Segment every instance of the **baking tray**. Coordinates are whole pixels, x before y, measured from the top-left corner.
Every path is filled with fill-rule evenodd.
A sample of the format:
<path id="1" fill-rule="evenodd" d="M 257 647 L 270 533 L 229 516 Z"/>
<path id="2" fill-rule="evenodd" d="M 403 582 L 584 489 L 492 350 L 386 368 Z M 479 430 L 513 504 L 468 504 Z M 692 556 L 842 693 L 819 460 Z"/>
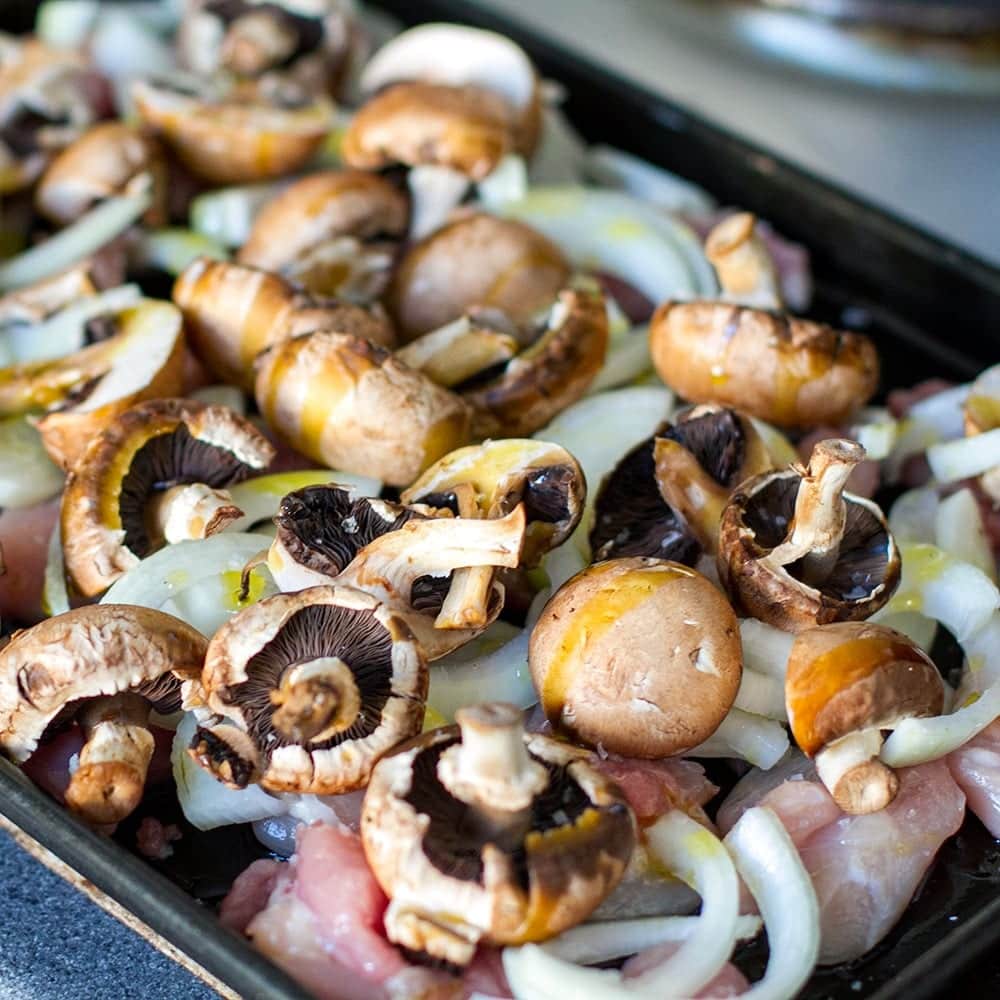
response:
<path id="1" fill-rule="evenodd" d="M 935 375 L 963 380 L 1000 357 L 1000 271 L 950 245 L 897 220 L 664 99 L 620 79 L 553 42 L 480 7 L 451 0 L 385 0 L 377 5 L 409 24 L 424 20 L 458 20 L 502 31 L 523 44 L 546 75 L 565 83 L 570 94 L 565 109 L 587 139 L 616 145 L 697 181 L 722 200 L 754 211 L 812 250 L 816 285 L 815 316 L 865 329 L 878 343 L 883 359 L 883 390 Z M 301 1000 L 309 995 L 237 936 L 219 925 L 212 911 L 228 877 L 259 853 L 245 828 L 204 835 L 188 828 L 174 860 L 155 867 L 122 845 L 133 841 L 134 824 L 123 824 L 117 841 L 96 835 L 30 783 L 12 764 L 0 759 L 0 822 L 35 856 L 226 997 Z M 866 960 L 816 974 L 803 997 L 930 998 L 953 988 L 955 976 L 1000 941 L 1000 845 L 971 817 L 957 836 L 946 844 L 902 922 Z M 145 802 L 142 812 L 166 818 L 177 803 Z M 765 956 L 759 951 L 746 954 L 749 969 L 762 967 Z M 969 995 L 985 995 L 974 985 Z"/>

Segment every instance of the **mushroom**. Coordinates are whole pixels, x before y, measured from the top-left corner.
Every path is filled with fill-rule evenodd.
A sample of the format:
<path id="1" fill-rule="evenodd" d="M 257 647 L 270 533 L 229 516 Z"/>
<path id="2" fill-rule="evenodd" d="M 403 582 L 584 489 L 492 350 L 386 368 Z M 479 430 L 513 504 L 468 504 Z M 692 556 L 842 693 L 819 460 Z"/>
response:
<path id="1" fill-rule="evenodd" d="M 40 180 L 35 192 L 35 205 L 41 214 L 58 225 L 66 225 L 78 219 L 97 203 L 113 195 L 152 190 L 152 204 L 144 219 L 151 225 L 163 224 L 166 217 L 166 169 L 162 152 L 157 142 L 137 127 L 117 121 L 95 124 L 54 158 Z"/>
<path id="2" fill-rule="evenodd" d="M 370 308 L 298 292 L 292 284 L 275 274 L 246 266 L 199 257 L 182 272 L 174 285 L 173 299 L 184 314 L 189 339 L 194 350 L 220 379 L 253 390 L 253 361 L 262 350 L 294 335 L 320 329 L 331 329 L 361 337 L 386 347 L 394 346 L 395 334 L 380 306 Z"/>
<path id="3" fill-rule="evenodd" d="M 271 596 L 245 609 L 221 627 L 209 644 L 199 693 L 214 716 L 204 720 L 195 733 L 188 753 L 226 785 L 242 788 L 254 781 L 267 791 L 333 795 L 363 788 L 377 760 L 394 746 L 419 733 L 423 720 L 428 682 L 426 659 L 403 621 L 371 596 L 348 588 L 330 586 Z"/>
<path id="4" fill-rule="evenodd" d="M 206 651 L 206 640 L 188 624 L 160 611 L 135 606 L 107 604 L 82 607 L 43 621 L 30 629 L 16 633 L 0 653 L 0 747 L 16 762 L 25 762 L 41 743 L 75 721 L 82 730 L 85 741 L 65 795 L 68 806 L 89 822 L 102 825 L 120 822 L 134 810 L 141 799 L 154 745 L 148 722 L 151 709 L 167 715 L 181 707 L 181 683 L 199 675 Z"/>
<path id="5" fill-rule="evenodd" d="M 241 264 L 278 272 L 310 292 L 322 295 L 338 295 L 370 303 L 385 292 L 397 242 L 405 235 L 409 212 L 408 199 L 390 182 L 378 176 L 359 171 L 343 170 L 315 173 L 290 185 L 268 201 L 256 215 L 248 240 L 237 254 Z"/>
<path id="6" fill-rule="evenodd" d="M 0 296 L 0 330 L 5 331 L 19 327 L 29 327 L 37 324 L 66 307 L 80 300 L 97 294 L 97 284 L 89 261 L 84 261 L 44 279 Z"/>
<path id="7" fill-rule="evenodd" d="M 467 965 L 479 944 L 512 945 L 544 940 L 586 919 L 619 882 L 636 842 L 636 822 L 619 789 L 587 763 L 585 752 L 537 734 L 525 734 L 521 712 L 512 705 L 494 703 L 462 708 L 456 714 L 458 724 L 428 732 L 382 759 L 373 771 L 362 811 L 361 834 L 367 860 L 390 901 L 384 924 L 391 942 L 455 966 Z"/>
<path id="8" fill-rule="evenodd" d="M 164 139 L 184 165 L 199 177 L 213 184 L 240 184 L 282 176 L 299 168 L 316 152 L 332 128 L 333 107 L 326 98 L 271 100 L 253 88 L 235 89 L 221 96 L 199 91 L 194 92 L 177 84 L 137 81 L 132 87 L 132 96 L 140 119 Z"/>
<path id="9" fill-rule="evenodd" d="M 876 348 L 869 338 L 760 307 L 762 302 L 777 310 L 778 298 L 766 302 L 775 280 L 764 261 L 766 250 L 752 235 L 752 217 L 740 216 L 726 220 L 708 237 L 707 246 L 725 289 L 721 301 L 666 302 L 657 309 L 650 324 L 650 350 L 655 369 L 666 384 L 690 402 L 727 404 L 778 426 L 807 429 L 822 425 L 840 426 L 875 393 L 880 375 Z"/>
<path id="10" fill-rule="evenodd" d="M 502 311 L 517 327 L 530 323 L 538 313 L 547 308 L 569 281 L 571 268 L 560 249 L 547 238 L 523 223 L 480 213 L 472 213 L 452 221 L 409 248 L 394 273 L 386 300 L 402 340 L 407 342 L 460 318 L 473 307 L 490 307 Z"/>
<path id="11" fill-rule="evenodd" d="M 944 708 L 944 686 L 934 662 L 908 637 L 885 626 L 856 622 L 839 622 L 805 630 L 797 634 L 789 656 L 785 686 L 786 703 L 791 730 L 800 748 L 815 761 L 818 775 L 842 810 L 855 815 L 877 811 L 890 804 L 898 789 L 898 777 L 878 757 L 883 741 L 882 730 L 892 728 L 904 719 L 941 715 Z"/>
<path id="12" fill-rule="evenodd" d="M 994 365 L 982 372 L 973 382 L 963 408 L 965 433 L 969 437 L 997 430 L 1000 426 L 1000 365 Z M 982 473 L 979 478 L 979 482 L 984 492 L 995 505 L 1000 504 L 1000 464 L 993 466 Z"/>
<path id="13" fill-rule="evenodd" d="M 750 478 L 734 493 L 722 516 L 718 560 L 719 576 L 738 609 L 772 625 L 793 632 L 819 624 L 866 619 L 887 603 L 900 580 L 900 556 L 881 509 L 872 501 L 844 492 L 844 486 L 853 468 L 865 458 L 865 448 L 851 440 L 829 439 L 816 443 L 807 468 L 792 466 Z"/>
<path id="14" fill-rule="evenodd" d="M 597 563 L 568 581 L 545 606 L 530 639 L 529 665 L 541 706 L 552 725 L 575 740 L 613 753 L 651 759 L 686 753 L 712 735 L 731 709 L 742 679 L 742 653 L 737 619 L 727 600 L 703 575 L 677 563 L 641 556 Z"/>
<path id="15" fill-rule="evenodd" d="M 358 336 L 319 330 L 282 341 L 263 351 L 257 358 L 255 392 L 257 403 L 269 425 L 297 450 L 331 468 L 372 476 L 399 487 L 412 481 L 435 460 L 469 440 L 469 407 L 457 396 L 397 361 L 390 352 Z"/>
<path id="16" fill-rule="evenodd" d="M 162 543 L 208 536 L 242 515 L 224 488 L 268 466 L 275 456 L 274 447 L 251 424 L 227 408 L 178 398 L 143 402 L 120 414 L 91 440 L 68 477 L 61 508 L 61 534 L 67 572 L 80 593 L 88 598 L 100 593 Z"/>

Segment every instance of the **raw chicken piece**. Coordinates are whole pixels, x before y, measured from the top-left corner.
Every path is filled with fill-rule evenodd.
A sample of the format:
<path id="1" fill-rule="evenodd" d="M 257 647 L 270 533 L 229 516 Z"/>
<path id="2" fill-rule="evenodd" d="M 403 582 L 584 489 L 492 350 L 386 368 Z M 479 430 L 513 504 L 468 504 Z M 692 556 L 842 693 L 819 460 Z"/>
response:
<path id="1" fill-rule="evenodd" d="M 282 872 L 285 866 L 282 862 L 269 859 L 256 860 L 237 877 L 219 909 L 219 918 L 223 925 L 241 934 L 245 933 L 247 927 L 254 917 L 264 910 Z"/>
<path id="2" fill-rule="evenodd" d="M 41 602 L 44 573 L 51 535 L 59 516 L 60 502 L 58 498 L 29 508 L 4 510 L 0 515 L 0 547 L 2 547 L 5 571 L 0 578 L 0 618 L 7 620 L 12 619 L 20 624 L 32 624 L 44 618 Z"/>
<path id="3" fill-rule="evenodd" d="M 963 746 L 949 755 L 947 761 L 952 775 L 967 797 L 969 807 L 983 823 L 994 837 L 1000 838 L 1000 718 Z"/>
<path id="4" fill-rule="evenodd" d="M 898 771 L 901 786 L 895 800 L 883 811 L 855 817 L 841 813 L 817 780 L 810 762 L 793 751 L 772 773 L 751 772 L 736 786 L 718 814 L 719 827 L 726 832 L 746 809 L 758 804 L 772 808 L 788 828 L 814 884 L 821 910 L 822 942 L 820 964 L 833 964 L 855 959 L 871 949 L 887 934 L 905 909 L 942 843 L 959 829 L 964 817 L 965 797 L 942 760 Z"/>
<path id="5" fill-rule="evenodd" d="M 742 995 L 749 987 L 748 981 L 738 969 L 730 963 L 726 963 L 716 976 L 697 993 L 695 997 L 720 998 Z M 636 977 L 665 961 L 681 947 L 680 943 L 668 942 L 648 949 L 629 959 L 623 967 L 623 975 L 626 980 Z"/>

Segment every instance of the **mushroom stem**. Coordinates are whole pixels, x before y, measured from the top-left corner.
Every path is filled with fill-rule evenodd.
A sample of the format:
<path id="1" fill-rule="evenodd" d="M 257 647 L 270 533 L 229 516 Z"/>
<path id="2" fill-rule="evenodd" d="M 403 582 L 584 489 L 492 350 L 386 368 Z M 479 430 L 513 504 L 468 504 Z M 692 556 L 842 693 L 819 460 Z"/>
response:
<path id="1" fill-rule="evenodd" d="M 461 743 L 448 749 L 441 755 L 437 770 L 439 780 L 455 797 L 472 806 L 491 812 L 514 813 L 528 808 L 534 797 L 543 790 L 548 782 L 548 771 L 528 754 L 524 740 L 523 715 L 516 706 L 505 703 L 489 703 L 460 709 L 455 716 L 462 734 Z"/>
<path id="2" fill-rule="evenodd" d="M 715 269 L 723 290 L 723 300 L 763 309 L 780 309 L 783 305 L 777 273 L 772 257 L 756 231 L 756 217 L 750 213 L 738 213 L 727 218 L 715 226 L 706 238 L 705 253 Z"/>
<path id="3" fill-rule="evenodd" d="M 802 477 L 798 490 L 790 533 L 784 542 L 775 548 L 767 558 L 777 566 L 785 566 L 798 560 L 802 560 L 801 579 L 808 586 L 818 586 L 826 580 L 836 565 L 845 528 L 847 508 L 843 498 L 845 485 L 853 470 L 866 456 L 865 449 L 858 443 L 844 439 L 829 439 L 818 442 L 812 452 L 808 468 Z"/>
<path id="4" fill-rule="evenodd" d="M 140 802 L 155 742 L 147 726 L 150 709 L 149 703 L 140 696 L 126 692 L 111 696 L 98 698 L 86 705 L 76 716 L 87 740 L 79 754 L 79 765 L 72 777 L 65 794 L 67 805 L 90 823 L 104 825 L 117 823 L 129 815 Z"/>
<path id="5" fill-rule="evenodd" d="M 470 179 L 464 174 L 449 167 L 438 165 L 419 165 L 410 169 L 407 179 L 412 201 L 411 218 L 409 235 L 411 240 L 419 240 L 432 233 L 442 225 L 449 214 L 462 200 L 470 185 Z"/>
<path id="6" fill-rule="evenodd" d="M 259 755 L 253 742 L 247 734 L 232 724 L 198 726 L 187 750 L 190 757 L 227 787 L 242 789 L 257 779 L 260 769 Z"/>
<path id="7" fill-rule="evenodd" d="M 434 624 L 437 629 L 454 629 L 477 628 L 486 625 L 489 615 L 489 601 L 495 571 L 493 567 L 463 567 L 455 570 L 449 590 Z"/>
<path id="8" fill-rule="evenodd" d="M 232 522 L 243 516 L 243 511 L 232 502 L 231 496 L 226 490 L 216 489 L 199 483 L 171 487 L 155 496 L 151 502 L 148 515 L 150 520 L 153 534 L 171 544 L 184 540 L 205 538 L 220 531 Z"/>
<path id="9" fill-rule="evenodd" d="M 678 442 L 668 438 L 657 438 L 654 447 L 656 482 L 662 498 L 685 522 L 706 552 L 714 555 L 718 551 L 720 521 L 730 494 L 705 471 L 694 455 Z"/>
<path id="10" fill-rule="evenodd" d="M 884 741 L 879 728 L 869 728 L 842 738 L 829 745 L 816 754 L 815 763 L 818 775 L 838 805 L 844 812 L 856 815 L 879 811 L 887 806 L 896 796 L 899 783 L 895 773 L 877 758 Z"/>
<path id="11" fill-rule="evenodd" d="M 357 719 L 361 709 L 361 696 L 351 667 L 338 657 L 321 657 L 295 666 L 284 673 L 279 688 L 271 692 L 270 699 L 276 709 L 272 716 L 272 724 L 281 735 L 296 743 L 321 742 L 349 728 Z"/>

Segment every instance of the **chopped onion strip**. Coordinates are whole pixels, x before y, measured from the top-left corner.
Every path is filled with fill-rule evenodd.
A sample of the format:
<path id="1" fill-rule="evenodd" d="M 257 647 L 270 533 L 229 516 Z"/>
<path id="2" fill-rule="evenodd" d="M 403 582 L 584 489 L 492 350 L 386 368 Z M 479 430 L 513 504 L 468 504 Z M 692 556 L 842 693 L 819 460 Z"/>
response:
<path id="1" fill-rule="evenodd" d="M 283 186 L 279 183 L 265 183 L 252 185 L 226 187 L 199 195 L 192 201 L 189 216 L 191 230 L 223 247 L 236 248 L 247 242 L 257 213 Z"/>
<path id="2" fill-rule="evenodd" d="M 744 666 L 741 682 L 734 704 L 740 710 L 780 721 L 787 721 L 783 681 L 748 668 Z"/>
<path id="3" fill-rule="evenodd" d="M 962 384 L 928 396 L 912 405 L 909 410 L 908 417 L 927 427 L 933 428 L 939 439 L 945 440 L 964 436 L 964 419 L 963 408 L 971 388 L 970 384 Z"/>
<path id="4" fill-rule="evenodd" d="M 53 497 L 60 492 L 64 483 L 64 472 L 53 463 L 43 446 L 40 434 L 23 416 L 0 418 L 0 508 L 27 508 Z"/>
<path id="5" fill-rule="evenodd" d="M 491 173 L 476 185 L 478 199 L 487 209 L 494 210 L 508 202 L 516 201 L 526 196 L 528 189 L 528 180 L 527 167 L 523 157 L 515 154 L 506 154 Z"/>
<path id="6" fill-rule="evenodd" d="M 743 655 L 744 668 L 784 682 L 788 660 L 795 636 L 754 618 L 747 618 L 740 621 L 740 631 Z"/>
<path id="7" fill-rule="evenodd" d="M 934 477 L 941 482 L 951 482 L 979 475 L 1000 464 L 1000 427 L 974 436 L 933 444 L 927 450 L 927 458 Z"/>
<path id="8" fill-rule="evenodd" d="M 135 266 L 153 268 L 176 276 L 195 259 L 200 256 L 224 261 L 229 259 L 229 253 L 223 245 L 203 233 L 178 227 L 168 227 L 143 232 L 137 246 L 132 252 L 132 262 Z"/>
<path id="9" fill-rule="evenodd" d="M 47 616 L 55 616 L 70 611 L 70 603 L 66 582 L 63 550 L 61 542 L 61 522 L 57 519 L 49 541 L 43 581 L 42 600 L 42 609 Z"/>
<path id="10" fill-rule="evenodd" d="M 937 491 L 934 487 L 920 487 L 901 494 L 894 503 L 889 514 L 889 526 L 898 546 L 904 546 L 909 543 L 916 544 L 925 543 L 936 535 L 936 521 L 939 498 Z"/>
<path id="11" fill-rule="evenodd" d="M 705 742 L 689 751 L 685 756 L 694 757 L 743 759 L 763 770 L 768 770 L 780 761 L 789 748 L 788 736 L 784 728 L 776 721 L 733 708 L 713 735 Z"/>
<path id="12" fill-rule="evenodd" d="M 820 914 L 818 901 L 810 878 L 789 835 L 773 812 L 767 808 L 755 807 L 747 810 L 725 838 L 725 844 L 732 856 L 739 874 L 756 900 L 766 928 L 769 950 L 769 959 L 763 978 L 742 995 L 757 1000 L 785 1000 L 795 997 L 810 977 L 818 959 L 820 943 Z"/>
<path id="13" fill-rule="evenodd" d="M 878 409 L 864 415 L 865 422 L 855 425 L 851 430 L 849 436 L 860 443 L 865 449 L 868 459 L 878 461 L 888 458 L 899 435 L 899 422 L 890 416 L 887 411 Z"/>
<path id="14" fill-rule="evenodd" d="M 621 386 L 632 382 L 653 369 L 649 348 L 648 330 L 644 325 L 632 329 L 610 343 L 604 364 L 594 380 L 588 388 L 588 394 L 592 394 Z"/>
<path id="15" fill-rule="evenodd" d="M 997 582 L 997 562 L 985 530 L 979 505 L 972 491 L 966 487 L 939 502 L 935 519 L 935 534 L 937 545 L 950 555 L 979 569 L 995 583 Z"/>

